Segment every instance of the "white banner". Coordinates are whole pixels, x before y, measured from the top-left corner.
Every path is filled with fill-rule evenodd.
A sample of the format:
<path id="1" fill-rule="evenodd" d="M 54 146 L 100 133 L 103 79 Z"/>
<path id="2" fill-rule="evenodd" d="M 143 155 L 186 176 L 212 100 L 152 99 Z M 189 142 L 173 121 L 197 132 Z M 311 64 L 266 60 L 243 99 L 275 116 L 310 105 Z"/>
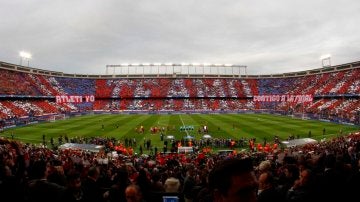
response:
<path id="1" fill-rule="evenodd" d="M 75 103 L 90 102 L 94 102 L 95 100 L 95 96 L 93 95 L 87 95 L 83 96 L 79 95 L 60 95 L 56 96 L 56 103 Z"/>
<path id="2" fill-rule="evenodd" d="M 259 95 L 253 96 L 253 101 L 256 102 L 292 102 L 297 103 L 312 102 L 313 100 L 313 96 L 309 94 L 305 95 Z"/>

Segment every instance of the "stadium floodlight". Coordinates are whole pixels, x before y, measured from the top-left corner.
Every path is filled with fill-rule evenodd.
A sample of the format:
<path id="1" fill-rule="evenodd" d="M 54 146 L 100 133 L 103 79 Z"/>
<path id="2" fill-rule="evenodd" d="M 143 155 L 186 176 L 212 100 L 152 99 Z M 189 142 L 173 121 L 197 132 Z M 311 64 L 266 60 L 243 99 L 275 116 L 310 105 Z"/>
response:
<path id="1" fill-rule="evenodd" d="M 181 63 L 182 66 L 188 66 L 190 64 L 188 63 Z"/>
<path id="2" fill-rule="evenodd" d="M 33 56 L 29 53 L 24 51 L 22 51 L 18 54 L 20 54 L 20 57 L 27 59 L 31 59 L 32 57 Z"/>
<path id="3" fill-rule="evenodd" d="M 321 62 L 322 62 L 322 66 L 323 68 L 326 67 L 331 67 L 331 55 L 329 54 L 324 54 L 326 55 L 322 55 L 320 58 Z"/>
<path id="4" fill-rule="evenodd" d="M 214 64 L 214 66 L 223 66 L 223 64 Z"/>
<path id="5" fill-rule="evenodd" d="M 211 66 L 211 64 L 209 63 L 203 63 L 203 66 Z"/>
<path id="6" fill-rule="evenodd" d="M 192 63 L 193 66 L 199 66 L 201 64 L 197 63 Z"/>
<path id="7" fill-rule="evenodd" d="M 161 66 L 161 63 L 154 63 L 155 66 Z"/>
<path id="8" fill-rule="evenodd" d="M 172 63 L 165 63 L 166 66 L 172 66 L 174 64 Z"/>
<path id="9" fill-rule="evenodd" d="M 19 56 L 20 54 L 20 65 L 22 65 L 22 61 L 23 59 L 28 61 L 28 65 L 29 67 L 29 62 L 32 57 L 33 56 L 29 53 L 24 51 L 20 51 Z"/>
<path id="10" fill-rule="evenodd" d="M 230 67 L 234 65 L 231 64 L 226 64 L 223 66 Z"/>
<path id="11" fill-rule="evenodd" d="M 331 54 L 324 54 L 326 55 L 322 55 L 320 58 L 320 60 L 322 60 L 327 59 L 331 57 Z"/>
<path id="12" fill-rule="evenodd" d="M 150 66 L 150 63 L 144 63 L 141 65 L 146 66 Z"/>
<path id="13" fill-rule="evenodd" d="M 133 63 L 129 65 L 133 66 L 139 66 L 139 64 L 137 63 Z"/>

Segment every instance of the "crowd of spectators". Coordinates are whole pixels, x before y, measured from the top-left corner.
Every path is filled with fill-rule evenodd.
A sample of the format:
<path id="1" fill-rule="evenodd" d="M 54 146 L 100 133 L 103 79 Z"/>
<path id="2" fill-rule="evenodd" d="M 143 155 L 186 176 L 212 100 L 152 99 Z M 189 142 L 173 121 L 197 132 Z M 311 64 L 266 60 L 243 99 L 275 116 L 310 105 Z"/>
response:
<path id="1" fill-rule="evenodd" d="M 95 95 L 104 98 L 133 98 L 137 97 L 141 98 L 174 97 L 196 97 L 200 98 L 205 97 L 232 97 L 241 98 L 261 94 L 311 94 L 315 96 L 347 94 L 348 95 L 356 95 L 360 92 L 359 83 L 360 70 L 357 69 L 343 71 L 319 74 L 300 77 L 276 78 L 248 79 L 203 78 L 165 79 L 161 78 L 147 79 L 110 79 L 102 80 L 75 78 L 51 77 L 41 75 L 5 70 L 0 70 L 0 82 L 2 87 L 0 93 L 3 95 L 24 95 L 41 96 L 70 95 Z"/>
<path id="2" fill-rule="evenodd" d="M 28 74 L 20 72 L 16 72 L 7 70 L 0 69 L 0 86 L 1 86 L 0 90 L 0 94 L 3 95 L 24 95 L 35 96 L 40 95 L 40 92 L 33 86 L 29 80 L 30 79 L 26 79 L 26 78 Z"/>
<path id="3" fill-rule="evenodd" d="M 248 110 L 268 110 L 281 111 L 285 114 L 309 114 L 309 117 L 319 117 L 323 119 L 355 123 L 359 123 L 359 99 L 360 87 L 359 82 L 360 68 L 355 69 L 310 75 L 301 77 L 246 79 L 222 78 L 135 78 L 105 79 L 71 78 L 48 76 L 0 69 L 0 82 L 1 86 L 0 93 L 3 97 L 0 101 L 0 118 L 9 119 L 35 115 L 39 116 L 54 113 L 58 113 L 97 110 L 130 110 L 153 111 L 225 111 Z M 252 102 L 252 95 L 271 95 L 273 94 L 285 94 L 300 95 L 310 94 L 315 96 L 313 103 L 298 103 Z M 54 95 L 95 95 L 95 102 L 79 103 L 55 103 Z"/>
<path id="4" fill-rule="evenodd" d="M 311 103 L 280 103 L 268 102 L 260 104 L 260 108 L 257 109 L 257 104 L 251 99 L 215 98 L 210 99 L 206 98 L 174 99 L 169 98 L 167 99 L 123 99 L 119 100 L 107 99 L 103 99 L 97 100 L 93 103 L 89 102 L 77 103 L 57 103 L 53 101 L 45 100 L 34 100 L 26 99 L 7 101 L 0 101 L 0 117 L 3 119 L 9 119 L 15 117 L 40 116 L 51 114 L 58 114 L 66 112 L 91 111 L 91 110 L 112 111 L 130 110 L 141 111 L 189 111 L 200 112 L 211 111 L 216 112 L 227 111 L 250 110 L 269 110 L 279 112 L 283 114 L 304 114 L 317 118 L 341 122 L 357 123 L 359 120 L 359 113 L 360 100 L 356 98 L 341 99 L 331 98 L 324 98 L 316 100 Z"/>
<path id="5" fill-rule="evenodd" d="M 109 156 L 103 150 L 98 153 L 80 150 L 71 150 L 49 149 L 43 146 L 37 146 L 3 138 L 0 139 L 0 191 L 2 201 L 105 201 L 162 201 L 162 196 L 173 196 L 178 197 L 180 201 L 215 201 L 221 198 L 245 197 L 250 201 L 324 201 L 329 200 L 334 201 L 349 200 L 357 197 L 357 192 L 360 188 L 360 132 L 325 141 L 294 147 L 263 152 L 243 151 L 236 153 L 218 154 L 201 152 L 185 154 L 174 154 L 158 153 L 151 155 L 125 155 Z M 99 138 L 92 138 L 93 143 L 105 144 L 107 140 Z M 119 141 L 112 140 L 114 144 Z"/>

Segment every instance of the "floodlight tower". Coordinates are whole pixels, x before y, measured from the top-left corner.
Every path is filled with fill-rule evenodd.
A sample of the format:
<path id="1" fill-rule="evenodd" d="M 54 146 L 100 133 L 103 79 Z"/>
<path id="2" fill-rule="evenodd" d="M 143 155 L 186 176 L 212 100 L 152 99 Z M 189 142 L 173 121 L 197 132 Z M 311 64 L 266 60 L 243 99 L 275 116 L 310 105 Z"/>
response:
<path id="1" fill-rule="evenodd" d="M 24 51 L 22 51 L 19 53 L 20 59 L 20 65 L 22 65 L 22 61 L 25 60 L 27 60 L 27 65 L 29 68 L 29 62 L 32 57 L 33 56 L 29 53 Z"/>
<path id="2" fill-rule="evenodd" d="M 322 66 L 323 68 L 327 67 L 331 67 L 331 55 L 329 54 L 325 54 L 327 55 L 322 55 L 320 58 L 320 59 L 322 62 Z"/>

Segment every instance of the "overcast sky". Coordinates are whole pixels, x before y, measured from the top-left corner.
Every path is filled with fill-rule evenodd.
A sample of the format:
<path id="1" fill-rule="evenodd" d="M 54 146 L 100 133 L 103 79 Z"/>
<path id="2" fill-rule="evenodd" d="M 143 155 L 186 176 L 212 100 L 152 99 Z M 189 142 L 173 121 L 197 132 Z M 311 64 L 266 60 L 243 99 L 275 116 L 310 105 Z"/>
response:
<path id="1" fill-rule="evenodd" d="M 312 69 L 321 67 L 320 55 L 331 54 L 331 65 L 337 65 L 360 60 L 360 0 L 204 0 L 42 0 L 0 0 L 0 61 L 16 64 L 20 64 L 19 51 L 27 51 L 33 55 L 29 63 L 31 67 L 68 73 L 91 74 L 105 74 L 106 64 L 141 63 L 219 63 L 246 65 L 248 74 L 264 74 L 281 73 Z"/>

